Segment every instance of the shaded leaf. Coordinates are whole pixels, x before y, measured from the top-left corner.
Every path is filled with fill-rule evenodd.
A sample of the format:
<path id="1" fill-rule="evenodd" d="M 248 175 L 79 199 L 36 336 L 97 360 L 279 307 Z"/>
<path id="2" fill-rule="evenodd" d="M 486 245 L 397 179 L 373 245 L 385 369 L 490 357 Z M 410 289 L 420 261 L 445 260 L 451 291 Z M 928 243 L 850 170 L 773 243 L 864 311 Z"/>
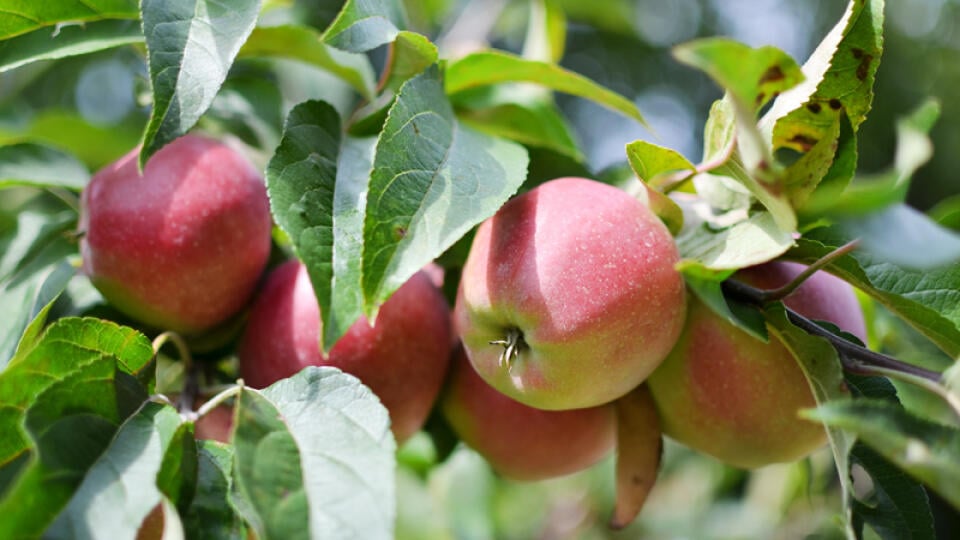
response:
<path id="1" fill-rule="evenodd" d="M 196 490 L 187 509 L 181 513 L 187 538 L 201 540 L 241 540 L 247 537 L 244 525 L 229 499 L 229 495 L 232 488 L 232 464 L 234 457 L 233 447 L 212 441 L 197 441 L 197 475 Z"/>
<path id="2" fill-rule="evenodd" d="M 882 538 L 891 540 L 903 538 L 920 539 L 935 539 L 934 521 L 927 495 L 922 487 L 892 463 L 859 441 L 851 451 L 851 465 L 858 465 L 868 472 L 874 488 L 866 501 L 855 499 L 853 503 L 854 519 L 861 519 Z"/>
<path id="3" fill-rule="evenodd" d="M 524 82 L 537 84 L 553 90 L 588 99 L 635 120 L 645 125 L 645 120 L 633 102 L 616 93 L 597 84 L 585 77 L 567 70 L 555 64 L 530 60 L 501 51 L 483 51 L 470 54 L 447 65 L 444 76 L 446 92 L 455 99 L 457 93 L 483 86 L 512 82 Z"/>
<path id="4" fill-rule="evenodd" d="M 397 0 L 347 0 L 336 18 L 323 34 L 324 41 L 337 48 L 352 52 L 364 52 L 393 41 L 399 31 L 405 27 L 405 15 L 402 3 Z"/>
<path id="5" fill-rule="evenodd" d="M 341 51 L 324 43 L 319 32 L 311 28 L 300 26 L 277 26 L 275 27 L 258 27 L 254 29 L 239 51 L 238 58 L 266 57 L 277 57 L 295 59 L 316 66 L 337 76 L 348 83 L 364 97 L 370 100 L 374 95 L 374 76 L 373 69 L 368 59 L 362 55 Z"/>
<path id="6" fill-rule="evenodd" d="M 861 239 L 861 248 L 879 260 L 895 264 L 906 269 L 936 269 L 960 264 L 960 235 L 939 225 L 922 213 L 904 204 L 896 204 L 884 210 L 860 217 L 841 220 L 838 226 L 848 237 Z M 930 249 L 916 250 L 916 246 L 930 246 Z"/>
<path id="7" fill-rule="evenodd" d="M 804 416 L 850 432 L 876 452 L 937 492 L 954 506 L 960 509 L 960 465 L 955 458 L 960 452 L 960 430 L 916 417 L 899 406 L 880 400 L 864 398 L 821 404 L 817 409 L 803 412 Z"/>
<path id="8" fill-rule="evenodd" d="M 59 187 L 77 191 L 81 191 L 91 177 L 87 168 L 73 156 L 50 147 L 32 143 L 21 143 L 0 147 L 0 189 L 11 186 L 24 185 L 39 187 Z"/>
<path id="9" fill-rule="evenodd" d="M 364 223 L 362 277 L 365 311 L 370 319 L 380 304 L 412 275 L 451 246 L 470 229 L 492 215 L 519 187 L 525 179 L 528 157 L 524 149 L 510 142 L 479 133 L 457 122 L 444 93 L 437 68 L 433 68 L 403 84 L 377 143 L 373 171 L 370 178 Z"/>
<path id="10" fill-rule="evenodd" d="M 683 261 L 677 267 L 683 276 L 688 288 L 706 305 L 717 315 L 754 337 L 764 342 L 769 342 L 765 319 L 762 314 L 755 306 L 744 304 L 735 300 L 726 298 L 723 292 L 722 282 L 734 274 L 734 270 L 712 270 L 692 261 Z"/>
<path id="11" fill-rule="evenodd" d="M 71 539 L 102 538 L 134 538 L 144 519 L 161 500 L 162 495 L 156 484 L 156 478 L 165 454 L 181 424 L 180 416 L 172 407 L 149 402 L 121 426 L 110 445 L 89 470 L 67 506 L 45 533 L 44 537 Z"/>
<path id="12" fill-rule="evenodd" d="M 212 103 L 230 68 L 241 46 L 253 30 L 260 8 L 260 0 L 237 0 L 226 4 L 212 0 L 142 0 L 141 7 L 144 33 L 148 55 L 148 64 L 154 100 L 152 113 L 144 134 L 143 148 L 140 154 L 141 169 L 157 150 L 188 131 Z"/>

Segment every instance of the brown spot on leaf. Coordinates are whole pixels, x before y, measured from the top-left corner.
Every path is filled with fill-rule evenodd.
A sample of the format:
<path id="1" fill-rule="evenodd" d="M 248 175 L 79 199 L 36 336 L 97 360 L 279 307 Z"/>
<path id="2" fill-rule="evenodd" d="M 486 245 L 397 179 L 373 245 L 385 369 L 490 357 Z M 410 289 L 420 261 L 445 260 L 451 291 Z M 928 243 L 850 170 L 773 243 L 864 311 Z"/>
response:
<path id="1" fill-rule="evenodd" d="M 405 237 L 407 233 L 407 228 L 397 226 L 394 230 L 394 234 L 397 239 L 401 239 Z"/>
<path id="2" fill-rule="evenodd" d="M 764 84 L 769 82 L 773 82 L 782 80 L 786 77 L 780 67 L 775 65 L 767 69 L 761 77 L 758 84 Z"/>
<path id="3" fill-rule="evenodd" d="M 821 105 L 817 103 L 810 103 L 805 107 L 811 112 L 815 114 L 821 112 Z"/>
<path id="4" fill-rule="evenodd" d="M 853 48 L 852 51 L 853 56 L 857 59 L 861 59 L 865 54 L 865 50 L 858 48 Z"/>
<path id="5" fill-rule="evenodd" d="M 764 92 L 760 92 L 756 97 L 755 104 L 759 106 L 763 102 L 765 97 L 765 93 Z"/>
<path id="6" fill-rule="evenodd" d="M 865 54 L 860 58 L 860 62 L 857 68 L 856 72 L 856 76 L 859 80 L 864 81 L 869 74 L 870 65 L 873 59 L 873 56 L 869 54 Z"/>
<path id="7" fill-rule="evenodd" d="M 801 134 L 796 134 L 788 141 L 795 144 L 801 148 L 805 153 L 811 150 L 813 146 L 817 144 L 818 140 L 814 138 L 807 135 Z"/>
<path id="8" fill-rule="evenodd" d="M 829 106 L 834 110 L 838 110 L 842 107 L 842 103 L 838 99 L 834 98 L 829 101 Z"/>

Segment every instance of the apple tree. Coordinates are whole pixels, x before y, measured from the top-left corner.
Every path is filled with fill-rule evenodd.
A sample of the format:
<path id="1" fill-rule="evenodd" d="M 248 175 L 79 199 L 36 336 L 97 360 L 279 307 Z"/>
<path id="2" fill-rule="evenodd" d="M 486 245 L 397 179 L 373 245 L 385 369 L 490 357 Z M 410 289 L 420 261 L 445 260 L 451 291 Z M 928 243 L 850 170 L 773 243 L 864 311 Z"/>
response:
<path id="1" fill-rule="evenodd" d="M 951 2 L 910 10 L 878 0 L 768 2 L 792 31 L 782 43 L 743 42 L 774 13 L 743 2 L 576 0 L 0 0 L 0 538 L 500 538 L 739 537 L 934 538 L 960 534 L 960 201 L 953 177 L 956 105 L 907 58 L 912 37 L 937 28 Z M 940 73 L 959 80 L 958 62 L 936 41 Z M 934 190 L 915 182 L 934 155 Z"/>

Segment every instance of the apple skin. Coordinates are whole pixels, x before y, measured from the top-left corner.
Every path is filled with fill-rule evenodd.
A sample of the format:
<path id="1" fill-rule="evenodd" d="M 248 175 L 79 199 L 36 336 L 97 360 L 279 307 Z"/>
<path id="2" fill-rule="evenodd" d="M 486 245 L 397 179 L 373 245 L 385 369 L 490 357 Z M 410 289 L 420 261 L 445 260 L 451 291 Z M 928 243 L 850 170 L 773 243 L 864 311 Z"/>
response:
<path id="1" fill-rule="evenodd" d="M 563 178 L 550 181 L 510 201 L 479 227 L 463 270 L 453 320 L 472 364 L 483 379 L 503 393 L 527 405 L 548 410 L 585 408 L 609 402 L 637 387 L 669 353 L 681 331 L 685 315 L 685 286 L 675 267 L 679 255 L 669 231 L 647 207 L 622 190 L 584 178 Z M 519 330 L 523 338 L 515 358 L 501 363 L 504 346 L 490 343 L 505 340 L 511 329 Z"/>
<path id="2" fill-rule="evenodd" d="M 522 481 L 540 480 L 574 473 L 595 464 L 612 450 L 616 436 L 616 415 L 612 403 L 589 408 L 557 411 L 549 411 L 526 406 L 504 395 L 487 384 L 470 365 L 462 349 L 458 348 L 454 355 L 448 382 L 440 403 L 441 410 L 451 427 L 465 443 L 484 457 L 495 471 L 507 478 Z"/>
<path id="3" fill-rule="evenodd" d="M 666 434 L 693 449 L 711 455 L 728 464 L 742 468 L 753 468 L 773 463 L 796 461 L 826 443 L 826 433 L 821 425 L 799 419 L 797 414 L 800 409 L 815 407 L 816 403 L 808 383 L 796 360 L 782 342 L 771 333 L 769 343 L 763 343 L 715 314 L 704 304 L 691 296 L 686 325 L 675 350 L 647 380 Z M 842 280 L 824 272 L 817 272 L 784 300 L 786 306 L 811 319 L 828 321 L 864 340 L 865 328 L 862 313 L 852 288 Z M 787 283 L 805 268 L 802 264 L 773 262 L 740 271 L 735 278 L 762 289 L 776 288 Z"/>
<path id="4" fill-rule="evenodd" d="M 426 272 L 421 271 L 414 275 L 381 306 L 374 327 L 362 316 L 324 356 L 320 351 L 321 315 L 306 267 L 295 259 L 278 266 L 268 277 L 250 311 L 248 322 L 238 349 L 241 375 L 247 384 L 261 388 L 294 374 L 310 364 L 334 366 L 357 377 L 377 395 L 390 413 L 393 433 L 398 443 L 402 443 L 422 427 L 439 394 L 449 363 L 451 326 L 449 306 Z"/>
<path id="5" fill-rule="evenodd" d="M 82 193 L 79 225 L 83 271 L 108 302 L 124 313 L 152 327 L 189 335 L 201 333 L 225 321 L 244 307 L 265 267 L 271 247 L 271 218 L 265 186 L 260 174 L 241 154 L 221 142 L 195 135 L 184 135 L 164 147 L 149 160 L 141 176 L 137 168 L 138 148 L 97 173 Z"/>

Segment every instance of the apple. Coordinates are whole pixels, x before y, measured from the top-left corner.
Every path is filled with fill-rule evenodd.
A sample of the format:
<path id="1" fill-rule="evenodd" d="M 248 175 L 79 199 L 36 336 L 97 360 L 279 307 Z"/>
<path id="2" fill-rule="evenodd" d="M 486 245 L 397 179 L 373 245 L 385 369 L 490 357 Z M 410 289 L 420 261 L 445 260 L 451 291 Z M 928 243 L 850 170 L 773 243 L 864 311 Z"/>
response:
<path id="1" fill-rule="evenodd" d="M 381 306 L 373 327 L 364 316 L 357 320 L 325 356 L 319 347 L 322 323 L 320 309 L 305 266 L 295 259 L 278 266 L 268 277 L 250 310 L 249 319 L 238 349 L 241 375 L 247 384 L 257 387 L 265 387 L 282 378 L 288 377 L 311 365 L 327 365 L 336 367 L 357 377 L 377 395 L 390 413 L 393 433 L 398 442 L 403 442 L 422 427 L 439 394 L 449 361 L 451 325 L 449 307 L 428 274 L 422 271 L 414 275 Z"/>
<path id="2" fill-rule="evenodd" d="M 239 152 L 218 141 L 195 135 L 184 135 L 164 147 L 151 158 L 141 174 L 137 167 L 138 148 L 97 173 L 82 193 L 79 224 L 83 271 L 107 301 L 120 310 L 147 325 L 188 335 L 199 334 L 227 320 L 245 306 L 265 266 L 271 248 L 271 217 L 263 178 Z"/>
<path id="3" fill-rule="evenodd" d="M 499 391 L 529 406 L 551 410 L 586 408 L 615 400 L 639 385 L 669 353 L 681 331 L 685 315 L 685 284 L 675 267 L 679 255 L 670 233 L 650 209 L 622 190 L 584 178 L 563 178 L 553 180 L 511 200 L 479 227 L 463 269 L 454 314 L 455 324 L 469 359 L 480 376 Z"/>
<path id="4" fill-rule="evenodd" d="M 586 468 L 600 460 L 612 450 L 616 437 L 616 414 L 612 403 L 588 408 L 557 411 L 548 411 L 527 406 L 504 395 L 486 383 L 476 372 L 467 360 L 462 349 L 458 348 L 454 355 L 448 382 L 440 403 L 441 410 L 451 427 L 464 443 L 482 455 L 495 471 L 507 478 L 523 481 L 539 480 L 570 474 Z"/>
<path id="5" fill-rule="evenodd" d="M 824 444 L 827 435 L 821 425 L 799 419 L 798 410 L 816 406 L 811 389 L 798 363 L 783 343 L 771 333 L 769 343 L 763 343 L 717 315 L 699 300 L 691 298 L 685 327 L 677 346 L 647 381 L 660 415 L 664 432 L 675 440 L 736 467 L 753 468 L 772 463 L 796 461 Z M 784 300 L 786 306 L 811 319 L 828 321 L 865 340 L 864 320 L 853 290 L 847 283 L 825 272 L 817 272 Z M 795 263 L 773 262 L 739 271 L 734 277 L 761 289 L 772 289 L 788 283 L 806 267 Z"/>

